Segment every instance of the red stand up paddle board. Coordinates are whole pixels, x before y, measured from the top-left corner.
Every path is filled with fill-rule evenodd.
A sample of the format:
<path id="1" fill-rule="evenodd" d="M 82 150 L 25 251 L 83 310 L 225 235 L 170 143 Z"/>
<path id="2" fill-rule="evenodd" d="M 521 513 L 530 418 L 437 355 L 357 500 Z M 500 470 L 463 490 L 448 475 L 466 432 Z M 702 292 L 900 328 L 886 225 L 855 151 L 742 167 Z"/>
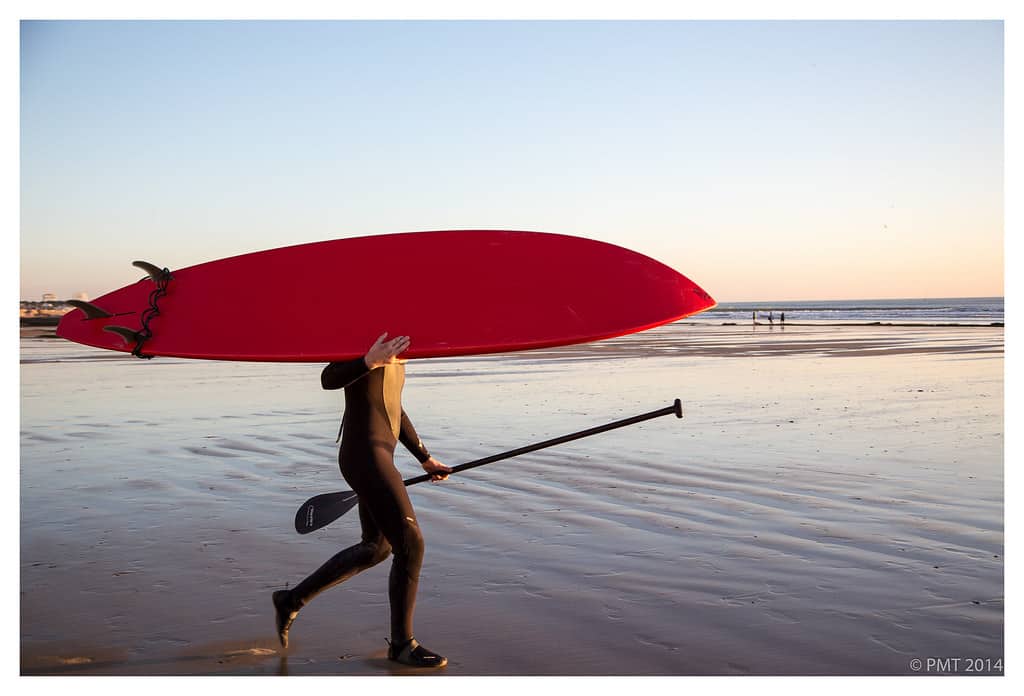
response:
<path id="1" fill-rule="evenodd" d="M 72 302 L 78 307 L 61 318 L 57 335 L 86 345 L 140 355 L 252 361 L 325 362 L 360 357 L 381 333 L 411 336 L 411 347 L 402 357 L 421 358 L 505 352 L 589 342 L 648 329 L 710 308 L 716 303 L 704 290 L 671 268 L 648 257 L 614 245 L 578 237 L 534 232 L 461 230 L 380 235 L 305 244 L 251 253 L 170 271 L 136 261 L 150 276 L 89 302 Z"/>

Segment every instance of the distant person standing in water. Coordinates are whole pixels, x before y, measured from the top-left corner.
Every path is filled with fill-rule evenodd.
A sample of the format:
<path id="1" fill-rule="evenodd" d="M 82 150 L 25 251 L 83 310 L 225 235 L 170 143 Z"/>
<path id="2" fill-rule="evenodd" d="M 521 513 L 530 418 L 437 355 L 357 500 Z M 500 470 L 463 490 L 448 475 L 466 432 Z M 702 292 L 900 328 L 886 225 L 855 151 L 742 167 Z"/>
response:
<path id="1" fill-rule="evenodd" d="M 769 323 L 772 327 L 774 325 L 773 314 L 773 312 L 769 312 Z"/>
<path id="2" fill-rule="evenodd" d="M 380 336 L 363 357 L 350 361 L 329 363 L 321 374 L 323 389 L 345 389 L 345 405 L 339 460 L 342 475 L 357 495 L 362 537 L 360 542 L 339 552 L 292 589 L 273 592 L 277 631 L 281 645 L 287 649 L 289 630 L 300 609 L 320 593 L 381 562 L 393 554 L 388 586 L 391 630 L 388 659 L 417 667 L 443 667 L 447 662 L 446 658 L 424 648 L 413 636 L 413 615 L 424 548 L 423 538 L 401 476 L 394 465 L 393 455 L 398 440 L 412 453 L 434 480 L 445 480 L 451 469 L 429 454 L 401 406 L 401 394 L 404 383 L 404 364 L 396 358 L 410 346 L 410 339 L 404 335 L 386 342 L 386 333 Z"/>

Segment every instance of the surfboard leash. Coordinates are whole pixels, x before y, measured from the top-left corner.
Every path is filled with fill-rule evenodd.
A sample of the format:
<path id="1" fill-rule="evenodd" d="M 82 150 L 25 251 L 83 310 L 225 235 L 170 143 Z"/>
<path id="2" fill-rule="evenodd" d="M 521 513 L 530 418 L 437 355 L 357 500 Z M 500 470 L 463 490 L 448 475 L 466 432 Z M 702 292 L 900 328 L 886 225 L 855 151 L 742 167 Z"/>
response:
<path id="1" fill-rule="evenodd" d="M 149 295 L 149 306 L 143 313 L 141 317 L 141 328 L 137 333 L 137 341 L 132 351 L 133 356 L 143 359 L 152 359 L 154 355 L 142 353 L 142 349 L 145 343 L 154 335 L 149 326 L 150 321 L 160 314 L 159 301 L 167 292 L 167 286 L 173 277 L 168 268 L 159 269 L 143 262 L 135 262 L 134 265 L 145 268 L 157 286 Z"/>

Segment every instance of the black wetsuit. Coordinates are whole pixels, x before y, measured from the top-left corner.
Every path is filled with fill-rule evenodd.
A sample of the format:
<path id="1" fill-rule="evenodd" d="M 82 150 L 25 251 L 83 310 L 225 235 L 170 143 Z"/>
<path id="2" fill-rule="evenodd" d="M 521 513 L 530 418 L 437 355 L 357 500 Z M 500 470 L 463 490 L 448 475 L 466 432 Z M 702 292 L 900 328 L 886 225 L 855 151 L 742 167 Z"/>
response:
<path id="1" fill-rule="evenodd" d="M 404 384 L 404 365 L 396 363 L 369 371 L 362 357 L 351 361 L 331 363 L 322 372 L 322 384 L 325 389 L 345 389 L 345 408 L 339 460 L 342 475 L 358 496 L 358 509 L 362 530 L 362 541 L 337 554 L 292 590 L 291 597 L 301 607 L 319 593 L 384 560 L 391 553 L 395 554 L 389 579 L 392 641 L 405 641 L 413 637 L 412 620 L 423 552 L 423 541 L 411 503 L 392 458 L 399 439 L 421 463 L 431 458 L 401 406 L 401 391 Z"/>

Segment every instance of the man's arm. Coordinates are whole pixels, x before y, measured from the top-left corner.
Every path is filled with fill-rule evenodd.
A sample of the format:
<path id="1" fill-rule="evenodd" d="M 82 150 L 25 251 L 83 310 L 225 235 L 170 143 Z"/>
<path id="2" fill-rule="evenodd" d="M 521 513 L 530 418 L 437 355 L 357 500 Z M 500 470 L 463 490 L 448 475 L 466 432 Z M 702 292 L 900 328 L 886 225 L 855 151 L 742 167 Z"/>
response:
<path id="1" fill-rule="evenodd" d="M 402 443 L 413 455 L 421 464 L 431 458 L 431 455 L 423 444 L 404 409 L 401 416 L 401 424 L 399 438 Z"/>
<path id="2" fill-rule="evenodd" d="M 321 377 L 322 387 L 327 390 L 334 390 L 343 388 L 370 372 L 365 359 L 361 357 L 353 360 L 340 362 L 333 362 L 327 365 L 322 372 Z"/>

